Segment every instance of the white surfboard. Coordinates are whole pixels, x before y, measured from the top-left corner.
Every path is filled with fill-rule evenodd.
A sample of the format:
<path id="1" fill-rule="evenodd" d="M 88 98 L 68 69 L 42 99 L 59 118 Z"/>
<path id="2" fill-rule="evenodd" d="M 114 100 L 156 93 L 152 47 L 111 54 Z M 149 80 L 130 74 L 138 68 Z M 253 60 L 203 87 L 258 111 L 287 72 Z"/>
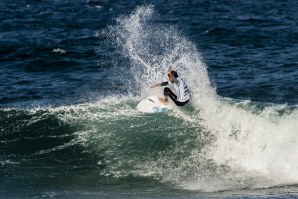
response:
<path id="1" fill-rule="evenodd" d="M 153 95 L 151 96 L 150 96 L 145 99 L 144 99 L 140 102 L 139 103 L 136 108 L 137 108 L 138 111 L 148 113 L 155 113 L 164 112 L 172 109 L 172 107 L 168 104 L 166 104 L 166 105 L 159 101 L 158 97 Z"/>

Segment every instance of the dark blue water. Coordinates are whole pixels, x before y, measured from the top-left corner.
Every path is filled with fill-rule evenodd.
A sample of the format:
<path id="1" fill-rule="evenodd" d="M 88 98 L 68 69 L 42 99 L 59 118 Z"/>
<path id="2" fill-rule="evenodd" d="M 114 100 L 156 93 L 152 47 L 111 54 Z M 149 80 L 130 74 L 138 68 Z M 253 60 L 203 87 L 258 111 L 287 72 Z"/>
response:
<path id="1" fill-rule="evenodd" d="M 7 198 L 215 198 L 236 198 L 240 197 L 285 198 L 297 197 L 298 169 L 297 155 L 298 83 L 297 59 L 298 45 L 298 4 L 295 0 L 283 1 L 223 1 L 107 1 L 88 0 L 64 1 L 11 1 L 5 0 L 0 3 L 0 158 L 0 198 Z M 188 82 L 193 97 L 189 105 L 171 112 L 155 115 L 138 113 L 135 108 L 139 100 L 148 94 L 147 84 L 163 81 L 169 64 Z"/>

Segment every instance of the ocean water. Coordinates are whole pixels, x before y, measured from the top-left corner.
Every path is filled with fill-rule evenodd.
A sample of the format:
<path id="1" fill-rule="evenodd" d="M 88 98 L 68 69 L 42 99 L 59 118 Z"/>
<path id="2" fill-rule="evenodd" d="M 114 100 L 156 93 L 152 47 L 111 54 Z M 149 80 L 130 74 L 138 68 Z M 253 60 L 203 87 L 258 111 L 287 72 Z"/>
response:
<path id="1" fill-rule="evenodd" d="M 264 0 L 235 1 L 217 0 L 178 1 L 156 0 L 151 1 L 69 0 L 34 0 L 13 1 L 5 0 L 0 2 L 0 92 L 0 198 L 226 198 L 298 198 L 298 72 L 297 68 L 298 60 L 298 2 L 293 0 L 284 1 Z M 164 81 L 170 65 L 185 79 L 191 92 L 191 100 L 188 105 L 160 114 L 146 114 L 138 112 L 135 107 L 140 100 L 152 92 L 147 85 Z"/>

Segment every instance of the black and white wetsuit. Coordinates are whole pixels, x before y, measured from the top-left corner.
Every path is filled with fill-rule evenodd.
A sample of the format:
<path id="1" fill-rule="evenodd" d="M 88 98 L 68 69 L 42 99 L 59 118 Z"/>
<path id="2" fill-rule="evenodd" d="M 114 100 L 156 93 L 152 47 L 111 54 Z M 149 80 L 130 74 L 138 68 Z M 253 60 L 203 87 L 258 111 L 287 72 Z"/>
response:
<path id="1" fill-rule="evenodd" d="M 189 91 L 185 82 L 185 81 L 179 78 L 180 77 L 176 78 L 173 75 L 172 77 L 173 81 L 159 83 L 160 86 L 165 86 L 169 85 L 170 86 L 164 88 L 164 94 L 167 98 L 168 95 L 174 102 L 177 106 L 183 106 L 189 102 L 190 96 Z M 172 87 L 174 91 L 174 92 L 169 88 L 170 87 Z"/>

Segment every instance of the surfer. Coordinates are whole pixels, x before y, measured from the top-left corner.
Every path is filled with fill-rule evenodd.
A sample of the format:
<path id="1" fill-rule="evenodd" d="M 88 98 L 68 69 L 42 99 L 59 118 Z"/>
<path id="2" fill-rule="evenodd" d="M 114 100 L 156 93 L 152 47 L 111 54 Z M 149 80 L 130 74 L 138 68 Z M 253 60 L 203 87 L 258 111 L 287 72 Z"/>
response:
<path id="1" fill-rule="evenodd" d="M 183 106 L 187 104 L 189 102 L 190 96 L 187 86 L 184 80 L 183 80 L 178 77 L 178 73 L 175 71 L 173 71 L 171 67 L 169 67 L 168 72 L 168 81 L 157 84 L 152 85 L 150 88 L 154 88 L 158 86 L 165 86 L 169 85 L 169 87 L 165 87 L 164 89 L 164 93 L 165 99 L 159 98 L 159 99 L 163 104 L 167 104 L 168 98 L 169 96 L 177 106 Z M 172 87 L 174 91 L 174 92 L 169 88 Z"/>

